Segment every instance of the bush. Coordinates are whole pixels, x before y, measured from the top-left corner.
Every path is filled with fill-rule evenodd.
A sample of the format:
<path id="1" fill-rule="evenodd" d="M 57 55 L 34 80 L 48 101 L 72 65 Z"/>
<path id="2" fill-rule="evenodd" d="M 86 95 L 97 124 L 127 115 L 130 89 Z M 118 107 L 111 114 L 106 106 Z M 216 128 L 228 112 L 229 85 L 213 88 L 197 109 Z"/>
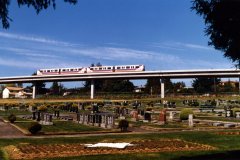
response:
<path id="1" fill-rule="evenodd" d="M 127 131 L 127 129 L 129 126 L 129 122 L 126 120 L 124 119 L 119 121 L 119 125 L 118 125 L 121 130 L 121 132 Z"/>
<path id="2" fill-rule="evenodd" d="M 180 115 L 180 119 L 183 120 L 188 120 L 188 116 L 189 114 L 193 114 L 193 110 L 191 109 L 185 108 L 181 110 Z"/>
<path id="3" fill-rule="evenodd" d="M 16 116 L 12 114 L 8 116 L 8 120 L 12 123 L 14 123 L 16 120 Z"/>
<path id="4" fill-rule="evenodd" d="M 35 134 L 41 130 L 42 128 L 41 124 L 40 124 L 36 122 L 33 123 L 32 122 L 29 128 L 28 127 L 29 132 L 32 132 L 30 133 Z"/>
<path id="5" fill-rule="evenodd" d="M 43 111 L 41 112 L 47 111 L 47 106 L 43 105 L 42 105 L 37 108 L 38 110 L 39 111 Z"/>

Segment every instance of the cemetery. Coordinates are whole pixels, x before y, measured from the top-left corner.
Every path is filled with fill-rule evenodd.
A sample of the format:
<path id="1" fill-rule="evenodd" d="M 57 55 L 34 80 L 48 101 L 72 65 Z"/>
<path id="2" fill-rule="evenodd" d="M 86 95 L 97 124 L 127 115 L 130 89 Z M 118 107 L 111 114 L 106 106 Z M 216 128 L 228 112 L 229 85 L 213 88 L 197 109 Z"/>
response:
<path id="1" fill-rule="evenodd" d="M 189 129 L 187 130 L 200 129 L 207 129 L 238 128 L 240 120 L 240 106 L 237 100 L 231 100 L 225 101 L 216 99 L 210 100 L 203 100 L 190 99 L 181 101 L 177 100 L 173 101 L 164 100 L 146 101 L 121 101 L 83 102 L 75 102 L 53 103 L 7 104 L 2 104 L 0 107 L 0 112 L 6 120 L 8 114 L 21 113 L 16 115 L 19 121 L 14 124 L 24 128 L 23 129 L 27 130 L 27 125 L 31 122 L 37 122 L 43 126 L 43 128 L 56 128 L 56 124 L 71 124 L 77 127 L 77 125 L 82 126 L 89 127 L 95 130 L 102 130 L 111 132 L 115 131 L 118 132 L 120 120 L 125 120 L 129 122 L 128 131 L 133 132 L 139 128 L 146 130 L 150 128 L 174 130 Z M 69 132 L 67 128 L 65 132 Z"/>
<path id="2" fill-rule="evenodd" d="M 121 154 L 132 154 L 140 152 L 145 153 L 154 153 L 177 151 L 185 151 L 196 152 L 203 151 L 214 152 L 219 149 L 215 147 L 214 142 L 210 143 L 206 140 L 197 138 L 193 135 L 207 135 L 211 137 L 220 136 L 239 135 L 240 127 L 240 104 L 238 100 L 203 99 L 174 99 L 158 100 L 154 99 L 149 101 L 131 100 L 113 101 L 109 100 L 97 101 L 62 102 L 34 103 L 4 103 L 0 104 L 0 116 L 6 122 L 19 129 L 25 136 L 30 137 L 46 136 L 49 140 L 48 136 L 70 135 L 71 139 L 76 139 L 76 137 L 71 137 L 71 135 L 85 134 L 89 135 L 96 134 L 96 139 L 87 137 L 88 141 L 83 141 L 80 137 L 80 142 L 69 143 L 58 140 L 51 140 L 50 143 L 38 145 L 31 144 L 5 146 L 4 151 L 13 159 L 21 159 L 18 157 L 24 157 L 24 159 L 34 159 L 39 156 L 39 149 L 42 157 L 47 157 L 50 159 L 56 157 L 66 157 L 70 155 L 80 157 L 98 155 Z M 118 148 L 98 147 L 93 147 L 89 148 L 84 145 L 89 143 L 94 144 L 97 142 L 102 143 L 128 143 L 132 145 L 126 146 L 123 150 Z M 40 130 L 33 132 L 29 129 L 37 124 L 41 126 Z M 10 122 L 10 115 L 17 118 Z M 106 138 L 101 138 L 98 135 L 104 134 Z M 67 147 L 75 148 L 70 150 L 65 151 Z M 148 133 L 154 138 L 148 138 Z M 184 139 L 177 139 L 180 135 Z M 17 152 L 11 152 L 14 148 Z M 117 135 L 108 135 L 108 133 L 115 134 Z M 124 136 L 118 135 L 119 134 L 124 134 Z M 154 142 L 159 141 L 159 143 Z"/>

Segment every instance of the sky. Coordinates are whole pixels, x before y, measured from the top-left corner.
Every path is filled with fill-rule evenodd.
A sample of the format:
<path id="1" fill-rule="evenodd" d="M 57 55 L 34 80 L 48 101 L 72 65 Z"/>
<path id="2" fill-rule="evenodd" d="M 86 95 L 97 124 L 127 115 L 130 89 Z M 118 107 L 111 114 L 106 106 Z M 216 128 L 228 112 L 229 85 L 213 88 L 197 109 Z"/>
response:
<path id="1" fill-rule="evenodd" d="M 12 1 L 9 9 L 9 17 L 13 20 L 10 24 L 10 28 L 6 30 L 0 27 L 0 77 L 13 76 L 30 75 L 38 69 L 43 68 L 74 67 L 81 66 L 90 66 L 90 64 L 99 62 L 104 65 L 144 64 L 148 71 L 162 70 L 205 69 L 227 69 L 234 68 L 234 64 L 228 59 L 223 57 L 223 53 L 214 49 L 212 46 L 208 46 L 208 38 L 204 32 L 205 25 L 203 19 L 191 10 L 191 0 L 100 0 L 79 0 L 75 6 L 61 1 L 56 1 L 57 5 L 55 11 L 52 7 L 43 11 L 37 15 L 32 8 L 22 7 L 19 8 L 15 1 Z"/>

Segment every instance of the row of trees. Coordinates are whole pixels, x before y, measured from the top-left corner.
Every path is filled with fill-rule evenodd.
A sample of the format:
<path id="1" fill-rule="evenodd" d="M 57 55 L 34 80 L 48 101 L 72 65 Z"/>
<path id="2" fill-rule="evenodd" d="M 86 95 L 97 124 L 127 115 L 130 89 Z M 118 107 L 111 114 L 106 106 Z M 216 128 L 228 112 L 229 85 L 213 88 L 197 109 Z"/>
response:
<path id="1" fill-rule="evenodd" d="M 221 83 L 221 79 L 217 78 L 194 78 L 191 89 L 187 88 L 184 82 L 173 82 L 169 79 L 162 80 L 165 86 L 165 93 L 208 93 L 229 92 L 239 92 L 239 83 L 234 83 L 230 80 L 224 83 L 225 84 Z M 135 88 L 134 84 L 128 80 L 122 80 L 117 79 L 113 80 L 95 80 L 95 92 L 132 92 Z M 70 90 L 66 88 L 62 84 L 57 82 L 53 82 L 50 88 L 46 88 L 46 84 L 41 82 L 33 84 L 36 86 L 37 94 L 44 94 L 49 93 L 53 95 L 63 95 L 63 93 Z M 152 78 L 148 79 L 143 92 L 147 94 L 151 94 L 155 95 L 161 93 L 161 82 L 159 78 Z M 81 93 L 85 93 L 90 91 L 91 81 L 85 81 L 83 87 L 78 89 L 71 89 L 71 91 L 76 92 L 80 91 Z M 6 87 L 22 87 L 22 84 L 8 84 L 0 86 L 2 91 Z M 32 85 L 27 87 L 31 91 Z"/>

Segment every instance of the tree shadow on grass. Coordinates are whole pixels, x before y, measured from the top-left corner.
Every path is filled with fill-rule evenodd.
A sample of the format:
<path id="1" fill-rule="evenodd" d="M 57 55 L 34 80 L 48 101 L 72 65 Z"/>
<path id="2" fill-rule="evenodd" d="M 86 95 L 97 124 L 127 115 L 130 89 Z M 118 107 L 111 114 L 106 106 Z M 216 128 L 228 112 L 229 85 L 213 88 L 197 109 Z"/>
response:
<path id="1" fill-rule="evenodd" d="M 189 157 L 190 156 L 182 156 L 178 158 L 172 159 L 173 160 L 239 160 L 240 158 L 240 150 L 236 150 L 234 151 L 230 151 L 215 153 L 204 155 L 197 155 Z"/>

